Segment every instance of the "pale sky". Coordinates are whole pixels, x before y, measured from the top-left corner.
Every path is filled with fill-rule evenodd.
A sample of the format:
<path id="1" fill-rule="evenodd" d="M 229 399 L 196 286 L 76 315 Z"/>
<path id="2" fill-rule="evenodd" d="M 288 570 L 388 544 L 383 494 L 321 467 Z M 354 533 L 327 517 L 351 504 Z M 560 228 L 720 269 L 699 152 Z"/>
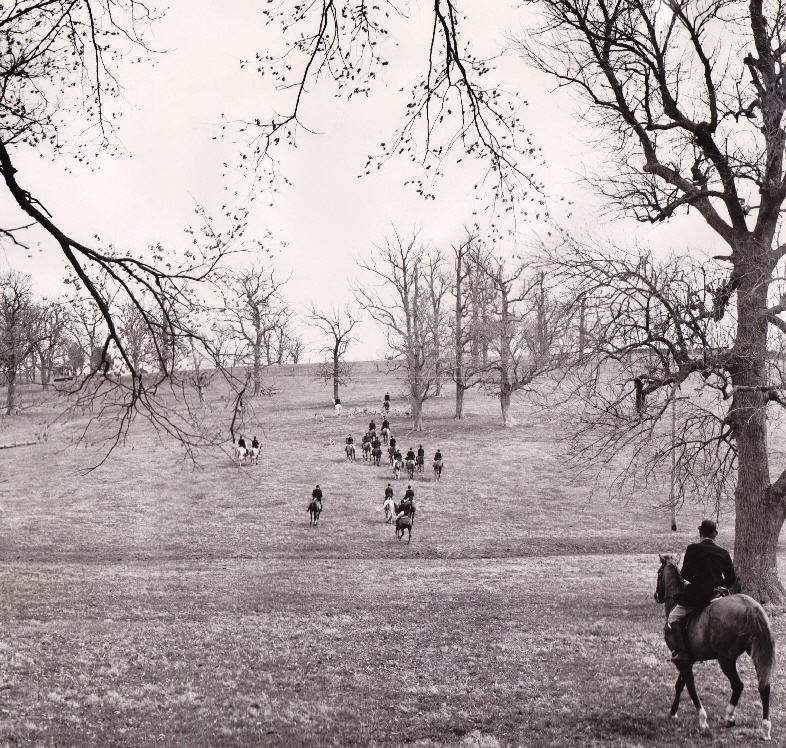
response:
<path id="1" fill-rule="evenodd" d="M 124 151 L 115 156 L 103 155 L 90 168 L 65 158 L 53 161 L 18 152 L 19 183 L 39 198 L 60 226 L 88 245 L 95 235 L 132 253 L 159 241 L 165 246 L 186 246 L 185 226 L 194 222 L 197 204 L 219 220 L 222 205 L 231 204 L 238 177 L 222 165 L 238 163 L 243 143 L 221 136 L 222 118 L 267 118 L 289 95 L 272 89 L 270 77 L 260 78 L 253 64 L 242 71 L 239 61 L 270 50 L 282 51 L 280 33 L 263 23 L 260 0 L 172 0 L 165 16 L 155 23 L 149 45 L 167 52 L 147 61 L 119 66 L 124 92 L 119 138 Z M 403 160 L 393 161 L 371 176 L 359 179 L 367 156 L 392 137 L 407 101 L 397 91 L 413 82 L 428 53 L 428 5 L 422 15 L 414 2 L 408 20 L 394 24 L 399 47 L 387 49 L 390 64 L 370 97 L 349 101 L 335 97 L 328 80 L 310 87 L 303 119 L 317 134 L 301 132 L 296 149 L 280 149 L 279 171 L 293 183 L 272 196 L 263 193 L 255 200 L 247 238 L 263 240 L 270 247 L 281 275 L 291 277 L 284 294 L 297 311 L 351 301 L 350 283 L 360 275 L 355 258 L 368 256 L 372 243 L 380 242 L 393 224 L 404 234 L 419 226 L 423 239 L 447 247 L 461 239 L 463 227 L 478 219 L 485 230 L 484 205 L 473 188 L 480 167 L 453 168 L 436 186 L 436 201 L 425 201 L 403 182 L 422 175 L 420 168 Z M 575 202 L 568 227 L 625 238 L 636 236 L 662 249 L 684 249 L 686 240 L 706 249 L 714 238 L 695 220 L 654 228 L 628 222 L 613 225 L 601 214 L 602 202 L 578 183 L 576 173 L 599 168 L 596 153 L 585 145 L 589 134 L 575 115 L 582 109 L 565 91 L 550 93 L 551 85 L 509 52 L 496 75 L 506 88 L 518 90 L 529 103 L 520 114 L 547 163 L 534 169 L 551 196 L 563 195 Z M 472 20 L 463 33 L 476 35 L 476 50 L 487 55 L 500 53 L 507 32 L 515 31 L 525 10 L 512 10 L 512 3 L 472 3 L 461 6 Z M 63 291 L 64 266 L 57 247 L 45 239 L 33 255 L 8 247 L 0 258 L 0 268 L 12 267 L 32 274 L 39 294 L 56 295 Z M 384 353 L 382 336 L 369 321 L 360 329 L 361 342 L 350 350 L 350 359 L 369 359 Z M 5 226 L 19 221 L 7 198 L 1 198 L 0 213 Z M 311 345 L 306 357 L 318 359 L 316 332 L 302 328 Z M 521 226 L 523 240 L 545 229 L 536 223 Z"/>

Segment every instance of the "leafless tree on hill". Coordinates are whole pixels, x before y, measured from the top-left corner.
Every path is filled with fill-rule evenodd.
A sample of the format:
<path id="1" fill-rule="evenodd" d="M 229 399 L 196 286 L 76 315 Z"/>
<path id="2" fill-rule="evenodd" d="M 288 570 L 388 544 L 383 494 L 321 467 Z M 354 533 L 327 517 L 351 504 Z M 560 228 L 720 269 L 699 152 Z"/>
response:
<path id="1" fill-rule="evenodd" d="M 342 308 L 334 307 L 327 312 L 318 310 L 313 306 L 309 309 L 308 316 L 309 323 L 322 331 L 328 338 L 328 342 L 320 351 L 330 356 L 330 360 L 318 368 L 316 376 L 325 381 L 333 381 L 333 400 L 337 399 L 339 395 L 339 388 L 351 380 L 351 365 L 343 359 L 351 343 L 355 341 L 352 331 L 360 321 L 360 314 L 347 303 Z"/>
<path id="2" fill-rule="evenodd" d="M 464 400 L 466 391 L 482 382 L 488 362 L 488 330 L 487 319 L 493 297 L 493 292 L 484 273 L 479 269 L 474 260 L 479 244 L 476 235 L 470 232 L 463 242 L 452 248 L 453 254 L 452 282 L 450 288 L 454 301 L 453 313 L 450 320 L 450 325 L 453 342 L 453 361 L 449 373 L 455 384 L 455 418 L 464 419 Z M 481 348 L 485 355 L 481 356 Z"/>
<path id="3" fill-rule="evenodd" d="M 427 254 L 425 247 L 419 243 L 417 233 L 405 238 L 394 230 L 393 237 L 376 246 L 372 261 L 358 263 L 375 284 L 368 284 L 362 279 L 355 287 L 355 294 L 359 304 L 382 328 L 386 336 L 390 352 L 389 357 L 392 362 L 399 362 L 406 375 L 407 389 L 414 421 L 413 429 L 420 432 L 423 427 L 423 406 L 426 400 L 434 396 L 437 374 L 436 346 L 434 342 L 433 310 L 428 289 Z"/>
<path id="4" fill-rule="evenodd" d="M 267 268 L 257 261 L 247 267 L 223 271 L 220 276 L 219 289 L 223 299 L 222 317 L 225 324 L 225 331 L 231 338 L 234 344 L 234 366 L 249 366 L 253 388 L 252 395 L 257 396 L 263 393 L 262 373 L 264 369 L 272 363 L 276 363 L 278 350 L 283 350 L 283 344 L 277 347 L 277 341 L 281 341 L 282 330 L 291 316 L 281 296 L 281 287 L 287 281 L 278 279 L 274 269 Z"/>
<path id="5" fill-rule="evenodd" d="M 485 277 L 493 294 L 489 304 L 485 308 L 484 338 L 489 342 L 490 353 L 485 362 L 476 370 L 482 374 L 484 386 L 493 391 L 500 401 L 503 424 L 506 428 L 517 424 L 510 411 L 513 394 L 529 388 L 540 378 L 562 369 L 570 359 L 568 333 L 570 317 L 569 305 L 553 296 L 547 288 L 543 271 L 533 271 L 525 261 L 517 260 L 513 265 L 494 255 L 481 244 L 473 247 L 473 262 L 479 273 Z"/>
<path id="6" fill-rule="evenodd" d="M 33 297 L 29 277 L 14 272 L 0 274 L 0 366 L 7 391 L 5 410 L 6 414 L 11 415 L 17 411 L 17 390 L 18 378 L 25 362 L 42 340 L 41 318 L 40 311 Z"/>

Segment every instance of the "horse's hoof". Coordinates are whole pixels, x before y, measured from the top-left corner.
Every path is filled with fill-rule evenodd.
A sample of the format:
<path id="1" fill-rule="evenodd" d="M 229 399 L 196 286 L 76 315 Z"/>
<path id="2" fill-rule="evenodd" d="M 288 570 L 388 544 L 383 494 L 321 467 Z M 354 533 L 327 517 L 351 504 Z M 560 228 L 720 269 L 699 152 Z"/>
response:
<path id="1" fill-rule="evenodd" d="M 736 724 L 736 720 L 726 720 L 724 725 L 728 728 L 733 728 Z"/>
<path id="2" fill-rule="evenodd" d="M 759 736 L 761 740 L 767 741 L 771 740 L 771 721 L 768 719 L 762 721 L 762 724 L 760 736 Z"/>

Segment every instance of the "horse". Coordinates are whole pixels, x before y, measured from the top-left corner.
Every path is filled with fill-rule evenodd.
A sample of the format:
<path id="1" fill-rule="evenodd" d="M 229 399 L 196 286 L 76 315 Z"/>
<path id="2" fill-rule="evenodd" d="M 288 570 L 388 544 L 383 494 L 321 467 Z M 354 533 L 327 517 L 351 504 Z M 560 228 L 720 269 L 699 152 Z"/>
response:
<path id="1" fill-rule="evenodd" d="M 375 447 L 372 451 L 372 456 L 373 464 L 377 466 L 381 466 L 382 451 L 381 447 Z"/>
<path id="2" fill-rule="evenodd" d="M 383 503 L 383 509 L 385 514 L 386 524 L 392 524 L 394 518 L 396 513 L 395 510 L 395 504 L 392 498 L 387 498 Z"/>
<path id="3" fill-rule="evenodd" d="M 407 460 L 406 463 L 407 472 L 409 479 L 413 479 L 414 475 L 415 467 L 415 460 Z"/>
<path id="4" fill-rule="evenodd" d="M 258 465 L 258 460 L 260 452 L 260 448 L 252 446 L 249 451 L 250 463 L 252 465 Z"/>
<path id="5" fill-rule="evenodd" d="M 371 444 L 369 440 L 364 440 L 362 444 L 362 449 L 364 461 L 370 459 L 371 453 Z"/>
<path id="6" fill-rule="evenodd" d="M 389 457 L 390 466 L 392 467 L 394 463 L 394 461 L 395 447 L 391 446 L 388 446 L 387 452 Z"/>
<path id="7" fill-rule="evenodd" d="M 234 459 L 237 460 L 239 467 L 243 466 L 248 455 L 248 451 L 247 448 L 236 445 L 234 448 L 233 453 Z"/>
<path id="8" fill-rule="evenodd" d="M 434 460 L 433 465 L 435 479 L 438 481 L 441 479 L 441 475 L 443 467 L 443 462 L 440 458 L 440 460 Z"/>
<path id="9" fill-rule="evenodd" d="M 761 740 L 771 740 L 771 721 L 769 717 L 770 683 L 775 664 L 775 644 L 767 615 L 760 604 L 746 594 L 734 594 L 715 599 L 706 607 L 687 618 L 685 639 L 689 656 L 689 662 L 675 662 L 679 675 L 675 685 L 675 696 L 670 712 L 672 718 L 676 717 L 683 688 L 686 687 L 698 713 L 700 731 L 708 728 L 707 714 L 696 691 L 693 668 L 695 662 L 717 659 L 732 688 L 731 698 L 725 712 L 726 727 L 734 726 L 736 708 L 744 686 L 736 668 L 736 660 L 745 651 L 751 656 L 756 672 L 762 707 Z M 665 604 L 666 618 L 675 604 L 675 597 L 683 591 L 685 584 L 678 569 L 679 557 L 661 553 L 655 596 L 656 603 Z"/>
<path id="10" fill-rule="evenodd" d="M 394 468 L 394 476 L 395 480 L 399 480 L 402 467 L 402 462 L 400 459 L 395 461 L 393 466 Z"/>
<path id="11" fill-rule="evenodd" d="M 390 429 L 385 427 L 381 429 L 381 435 L 383 443 L 386 445 L 389 443 Z"/>
<path id="12" fill-rule="evenodd" d="M 416 464 L 418 472 L 423 472 L 424 468 L 424 456 L 419 454 L 416 458 Z"/>
<path id="13" fill-rule="evenodd" d="M 308 509 L 310 516 L 310 522 L 309 526 L 318 526 L 319 519 L 322 509 L 322 503 L 316 500 L 312 500 L 309 504 Z"/>
<path id="14" fill-rule="evenodd" d="M 395 533 L 399 541 L 403 538 L 404 530 L 406 530 L 408 534 L 408 544 L 411 540 L 412 522 L 412 518 L 407 516 L 396 518 Z"/>
<path id="15" fill-rule="evenodd" d="M 414 524 L 415 506 L 414 501 L 403 500 L 400 504 L 394 503 L 394 508 L 395 516 L 397 516 L 401 513 L 406 517 L 410 518 Z"/>
<path id="16" fill-rule="evenodd" d="M 354 444 L 350 443 L 345 445 L 345 449 L 347 461 L 354 462 L 356 454 Z"/>

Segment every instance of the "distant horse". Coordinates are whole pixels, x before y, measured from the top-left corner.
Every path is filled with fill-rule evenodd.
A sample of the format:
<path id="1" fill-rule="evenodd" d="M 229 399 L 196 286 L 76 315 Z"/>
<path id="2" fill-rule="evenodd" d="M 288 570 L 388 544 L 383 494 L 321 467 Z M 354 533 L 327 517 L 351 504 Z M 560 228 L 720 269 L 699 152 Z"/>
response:
<path id="1" fill-rule="evenodd" d="M 249 451 L 250 465 L 258 465 L 258 461 L 260 452 L 260 448 L 252 446 Z"/>
<path id="2" fill-rule="evenodd" d="M 375 447 L 372 451 L 372 456 L 373 464 L 377 466 L 381 466 L 382 451 L 381 447 Z"/>
<path id="3" fill-rule="evenodd" d="M 386 445 L 389 443 L 390 429 L 386 427 L 385 427 L 381 429 L 381 435 L 383 443 Z"/>
<path id="4" fill-rule="evenodd" d="M 400 459 L 395 461 L 393 466 L 394 468 L 394 477 L 397 481 L 400 477 L 400 475 L 402 468 L 402 462 Z"/>
<path id="5" fill-rule="evenodd" d="M 387 498 L 383 503 L 383 508 L 385 515 L 386 523 L 392 524 L 393 520 L 395 516 L 395 504 L 392 498 Z"/>
<path id="6" fill-rule="evenodd" d="M 694 662 L 717 659 L 732 688 L 732 693 L 725 715 L 727 728 L 734 725 L 736 707 L 744 687 L 736 668 L 736 660 L 745 651 L 751 656 L 756 671 L 763 712 L 760 737 L 764 740 L 771 739 L 771 722 L 769 717 L 770 681 L 775 665 L 775 644 L 767 615 L 761 605 L 752 598 L 742 593 L 716 599 L 708 606 L 688 618 L 685 638 L 690 660 L 684 663 L 675 663 L 680 673 L 675 686 L 675 696 L 670 712 L 672 717 L 676 717 L 682 691 L 685 685 L 698 713 L 700 730 L 708 728 L 707 714 L 696 691 L 693 670 Z M 655 596 L 656 601 L 665 605 L 666 617 L 675 605 L 675 598 L 684 588 L 685 584 L 678 569 L 679 557 L 661 553 Z"/>
<path id="7" fill-rule="evenodd" d="M 440 458 L 439 460 L 434 460 L 433 465 L 435 480 L 440 481 L 443 468 L 443 462 Z"/>
<path id="8" fill-rule="evenodd" d="M 309 504 L 308 509 L 310 516 L 310 526 L 318 526 L 319 519 L 322 509 L 322 503 L 316 500 L 312 500 Z"/>
<path id="9" fill-rule="evenodd" d="M 387 454 L 388 452 L 390 466 L 393 466 L 394 462 L 395 447 L 391 446 L 389 446 L 387 450 Z"/>
<path id="10" fill-rule="evenodd" d="M 418 472 L 423 472 L 424 468 L 424 456 L 419 454 L 416 458 L 416 465 Z"/>
<path id="11" fill-rule="evenodd" d="M 404 516 L 396 519 L 395 532 L 399 542 L 403 537 L 404 531 L 406 530 L 408 534 L 408 544 L 411 540 L 412 520 L 410 517 Z"/>
<path id="12" fill-rule="evenodd" d="M 408 477 L 411 479 L 414 477 L 415 465 L 415 460 L 407 460 L 406 465 Z"/>
<path id="13" fill-rule="evenodd" d="M 345 449 L 347 461 L 353 462 L 355 459 L 356 453 L 354 444 L 350 443 L 351 444 L 346 444 Z"/>
<path id="14" fill-rule="evenodd" d="M 233 452 L 234 459 L 237 461 L 239 467 L 244 465 L 248 454 L 247 448 L 235 445 Z"/>
<path id="15" fill-rule="evenodd" d="M 370 441 L 364 440 L 362 444 L 362 448 L 363 456 L 364 460 L 369 460 L 371 455 L 371 449 L 372 449 Z"/>

